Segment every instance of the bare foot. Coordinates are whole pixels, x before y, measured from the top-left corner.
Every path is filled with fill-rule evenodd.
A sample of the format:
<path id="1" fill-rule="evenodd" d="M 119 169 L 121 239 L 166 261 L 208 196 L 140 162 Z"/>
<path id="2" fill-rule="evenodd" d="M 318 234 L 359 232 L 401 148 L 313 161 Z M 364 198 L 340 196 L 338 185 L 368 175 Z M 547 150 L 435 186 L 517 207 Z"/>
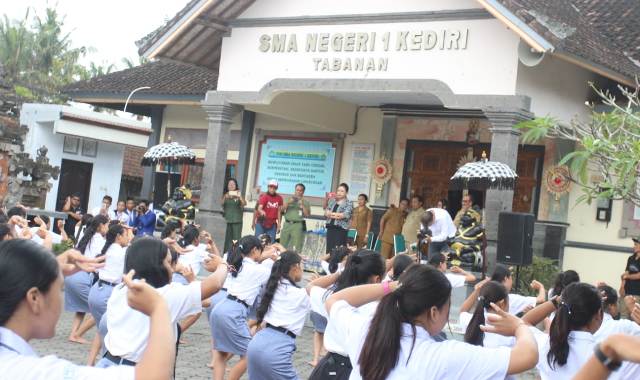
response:
<path id="1" fill-rule="evenodd" d="M 92 343 L 83 338 L 81 337 L 71 336 L 67 339 L 71 342 L 81 344 L 89 344 Z"/>
<path id="2" fill-rule="evenodd" d="M 213 362 L 209 362 L 211 363 L 207 363 L 206 366 L 208 368 L 213 369 Z"/>
<path id="3" fill-rule="evenodd" d="M 180 339 L 179 344 L 182 345 L 187 345 L 188 343 L 189 342 L 183 339 Z"/>
<path id="4" fill-rule="evenodd" d="M 310 361 L 306 363 L 312 367 L 316 367 L 317 366 L 317 362 L 316 360 L 312 360 L 314 361 Z"/>

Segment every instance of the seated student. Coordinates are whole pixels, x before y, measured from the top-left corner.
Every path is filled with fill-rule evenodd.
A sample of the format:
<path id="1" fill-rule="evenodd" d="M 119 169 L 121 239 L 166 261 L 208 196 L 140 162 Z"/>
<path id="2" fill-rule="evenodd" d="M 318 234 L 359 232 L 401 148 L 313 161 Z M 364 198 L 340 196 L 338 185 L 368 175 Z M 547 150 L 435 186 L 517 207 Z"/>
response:
<path id="1" fill-rule="evenodd" d="M 384 281 L 397 281 L 402 273 L 410 266 L 416 263 L 415 258 L 407 254 L 397 254 L 393 260 L 393 264 L 392 268 L 388 271 Z"/>
<path id="2" fill-rule="evenodd" d="M 35 243 L 22 239 L 0 243 L 0 300 L 0 349 L 0 372 L 5 379 L 45 379 L 49 380 L 104 379 L 157 379 L 170 377 L 174 359 L 168 309 L 165 301 L 143 281 L 134 283 L 131 273 L 124 279 L 129 306 L 150 318 L 149 339 L 137 366 L 117 366 L 107 369 L 80 366 L 54 356 L 39 357 L 28 342 L 33 339 L 49 339 L 54 336 L 61 309 L 63 282 L 61 272 L 68 274 L 84 268 L 88 270 L 95 268 L 88 264 L 98 262 L 69 250 L 56 258 L 49 252 Z M 32 271 L 35 266 L 39 271 Z"/>
<path id="3" fill-rule="evenodd" d="M 525 312 L 526 310 L 544 302 L 546 298 L 544 285 L 534 279 L 530 285 L 533 289 L 538 291 L 537 297 L 528 297 L 517 294 L 510 293 L 509 296 L 509 313 L 515 315 Z M 503 284 L 509 293 L 511 292 L 513 283 L 511 271 L 507 266 L 501 264 L 497 264 L 494 272 L 491 277 L 491 281 L 495 281 Z"/>
<path id="4" fill-rule="evenodd" d="M 347 347 L 353 369 L 350 379 L 384 380 L 417 379 L 504 379 L 506 375 L 520 373 L 532 368 L 537 360 L 536 344 L 531 332 L 521 320 L 497 308 L 493 311 L 498 315 L 488 321 L 491 325 L 483 326 L 484 332 L 494 332 L 517 338 L 514 347 L 487 348 L 476 346 L 454 340 L 438 342 L 431 338 L 440 334 L 447 323 L 450 308 L 451 284 L 441 272 L 427 265 L 412 265 L 403 273 L 398 282 L 364 285 L 348 288 L 329 296 L 326 305 L 330 315 L 330 323 L 336 324 L 342 342 Z M 357 307 L 377 300 L 381 300 L 373 317 L 357 312 Z"/>
<path id="5" fill-rule="evenodd" d="M 580 282 L 580 278 L 578 273 L 573 270 L 569 270 L 562 272 L 558 273 L 555 278 L 553 287 L 549 290 L 548 294 L 548 298 L 550 299 L 555 296 L 557 296 L 561 294 L 565 287 L 572 283 L 576 282 Z"/>
<path id="6" fill-rule="evenodd" d="M 445 255 L 441 253 L 434 253 L 429 260 L 429 264 L 444 274 L 451 284 L 453 288 L 465 286 L 463 285 L 467 282 L 472 282 L 476 281 L 476 277 L 472 274 L 465 271 L 459 267 L 453 265 L 450 269 L 451 273 L 447 273 L 447 260 Z"/>

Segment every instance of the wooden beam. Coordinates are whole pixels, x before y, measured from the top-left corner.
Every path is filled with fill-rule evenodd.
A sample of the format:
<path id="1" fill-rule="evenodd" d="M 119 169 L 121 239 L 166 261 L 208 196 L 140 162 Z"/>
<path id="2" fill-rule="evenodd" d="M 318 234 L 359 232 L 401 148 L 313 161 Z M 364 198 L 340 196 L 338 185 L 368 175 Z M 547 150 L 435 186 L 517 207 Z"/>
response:
<path id="1" fill-rule="evenodd" d="M 202 26 L 219 31 L 226 33 L 230 31 L 229 27 L 221 23 L 215 22 L 211 20 L 201 17 L 197 19 L 194 22 Z"/>

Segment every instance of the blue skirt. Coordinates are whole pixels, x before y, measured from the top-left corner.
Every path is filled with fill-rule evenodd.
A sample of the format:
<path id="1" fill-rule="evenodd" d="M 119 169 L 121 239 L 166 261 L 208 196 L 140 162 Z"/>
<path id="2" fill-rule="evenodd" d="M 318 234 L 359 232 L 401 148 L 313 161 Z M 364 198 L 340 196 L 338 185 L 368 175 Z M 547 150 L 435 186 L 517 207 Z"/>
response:
<path id="1" fill-rule="evenodd" d="M 241 356 L 245 356 L 251 337 L 247 322 L 248 308 L 236 301 L 225 298 L 224 300 L 214 307 L 210 317 L 210 325 L 214 342 L 213 346 L 215 350 L 222 352 L 230 353 Z"/>
<path id="2" fill-rule="evenodd" d="M 267 327 L 261 330 L 254 336 L 249 345 L 247 351 L 249 380 L 298 380 L 298 377 L 293 366 L 293 354 L 296 349 L 295 339 L 279 331 Z"/>
<path id="3" fill-rule="evenodd" d="M 216 307 L 215 306 L 222 302 L 222 301 L 226 299 L 227 295 L 227 291 L 222 289 L 210 297 L 210 306 L 204 309 L 208 320 L 210 318 L 212 310 Z"/>
<path id="4" fill-rule="evenodd" d="M 89 309 L 97 324 L 99 324 L 103 315 L 106 312 L 107 304 L 113 290 L 113 286 L 106 284 L 100 284 L 100 282 L 97 282 L 91 287 L 88 298 Z"/>
<path id="5" fill-rule="evenodd" d="M 65 310 L 71 312 L 79 312 L 86 313 L 90 312 L 88 301 L 89 292 L 92 285 L 92 274 L 81 271 L 65 278 Z"/>
<path id="6" fill-rule="evenodd" d="M 328 322 L 326 318 L 320 314 L 312 311 L 310 313 L 310 318 L 312 322 L 314 327 L 314 331 L 319 333 L 324 334 Z"/>

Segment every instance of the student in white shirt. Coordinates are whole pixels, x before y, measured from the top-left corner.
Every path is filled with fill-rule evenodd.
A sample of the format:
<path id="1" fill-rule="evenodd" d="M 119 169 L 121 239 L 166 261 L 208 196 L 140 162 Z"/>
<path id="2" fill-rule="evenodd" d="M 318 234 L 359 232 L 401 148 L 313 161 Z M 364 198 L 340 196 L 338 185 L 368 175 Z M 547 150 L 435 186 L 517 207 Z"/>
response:
<path id="1" fill-rule="evenodd" d="M 544 302 L 546 298 L 546 292 L 543 284 L 534 279 L 530 286 L 538 292 L 537 297 L 531 297 L 510 293 L 509 296 L 509 314 L 518 315 Z M 510 269 L 506 266 L 502 264 L 497 264 L 494 272 L 491 277 L 491 281 L 495 281 L 503 284 L 509 293 L 511 292 L 513 284 L 512 274 Z"/>
<path id="2" fill-rule="evenodd" d="M 93 275 L 85 272 L 79 272 L 71 276 L 65 278 L 65 311 L 76 312 L 68 340 L 79 343 L 87 343 L 81 336 L 95 324 L 95 322 L 92 317 L 83 322 L 85 314 L 90 312 L 88 301 L 89 292 L 91 288 L 93 280 Z M 79 251 L 85 256 L 89 258 L 95 258 L 100 254 L 104 245 L 104 236 L 108 229 L 109 220 L 106 216 L 98 215 L 91 220 L 76 248 Z"/>
<path id="3" fill-rule="evenodd" d="M 134 241 L 127 250 L 125 261 L 125 271 L 135 270 L 135 278 L 143 279 L 157 291 L 166 302 L 169 308 L 170 319 L 173 329 L 173 341 L 170 346 L 175 347 L 177 332 L 177 322 L 187 316 L 201 311 L 201 301 L 210 297 L 222 287 L 227 274 L 227 266 L 219 256 L 211 255 L 205 262 L 205 269 L 213 273 L 201 281 L 195 281 L 186 286 L 171 282 L 172 272 L 171 262 L 172 257 L 167 245 L 160 240 L 150 237 L 143 237 Z M 109 299 L 105 316 L 107 324 L 107 333 L 104 340 L 105 347 L 108 351 L 96 366 L 103 367 L 119 364 L 134 365 L 139 362 L 149 339 L 149 318 L 128 306 L 126 288 L 120 284 L 115 287 Z"/>
<path id="4" fill-rule="evenodd" d="M 20 239 L 0 243 L 0 299 L 4 300 L 0 304 L 0 371 L 2 378 L 33 380 L 66 380 L 147 379 L 170 378 L 174 357 L 174 350 L 171 344 L 171 333 L 166 302 L 144 282 L 131 282 L 132 273 L 126 279 L 129 306 L 151 317 L 150 340 L 137 367 L 117 366 L 107 369 L 80 366 L 51 355 L 40 358 L 28 342 L 33 339 L 48 339 L 53 338 L 62 307 L 62 292 L 63 280 L 60 272 L 70 274 L 83 268 L 89 270 L 96 262 L 72 251 L 65 252 L 56 258 L 49 252 L 33 242 Z"/>
<path id="5" fill-rule="evenodd" d="M 117 205 L 115 210 L 111 216 L 112 216 L 112 220 L 116 220 L 120 223 L 128 226 L 130 217 L 128 210 L 126 208 L 126 203 L 122 200 L 117 202 Z"/>
<path id="6" fill-rule="evenodd" d="M 575 380 L 604 380 L 618 375 L 625 363 L 632 363 L 636 365 L 640 364 L 640 338 L 621 334 L 617 334 L 609 337 L 597 345 L 593 353 L 582 367 L 573 378 Z M 639 377 L 624 377 L 620 376 L 619 378 L 628 379 L 636 379 Z M 615 375 L 610 377 L 611 374 Z"/>
<path id="7" fill-rule="evenodd" d="M 485 333 L 481 328 L 486 322 L 486 315 L 493 312 L 491 304 L 494 304 L 507 313 L 509 309 L 509 300 L 508 293 L 504 285 L 494 281 L 484 281 L 477 292 L 476 289 L 467 299 L 473 301 L 478 300 L 473 313 L 468 312 L 468 303 L 466 300 L 461 309 L 460 317 L 459 319 L 461 328 L 466 326 L 464 341 L 474 345 L 494 348 L 497 347 L 512 347 L 515 343 L 514 337 L 508 337 L 492 333 Z"/>
<path id="8" fill-rule="evenodd" d="M 324 318 L 329 318 L 325 304 L 328 297 L 335 292 L 351 287 L 364 284 L 380 283 L 387 269 L 382 257 L 379 253 L 369 250 L 360 250 L 348 257 L 344 271 L 326 277 L 325 283 L 313 283 L 308 286 L 312 310 Z M 318 363 L 308 380 L 317 380 L 330 378 L 338 380 L 349 378 L 352 367 L 349 358 L 349 353 L 334 322 L 328 321 L 324 336 L 324 343 L 327 353 Z M 372 315 L 377 303 L 373 303 L 360 308 L 363 314 Z"/>
<path id="9" fill-rule="evenodd" d="M 453 288 L 462 287 L 468 282 L 470 283 L 476 281 L 476 277 L 472 274 L 465 271 L 459 267 L 453 265 L 450 269 L 450 272 L 447 272 L 447 265 L 446 261 L 447 259 L 445 255 L 439 252 L 430 256 L 428 263 L 432 266 L 437 269 L 444 274 L 451 284 Z"/>
<path id="10" fill-rule="evenodd" d="M 269 278 L 274 257 L 267 257 L 262 254 L 263 249 L 260 241 L 257 237 L 249 235 L 241 238 L 234 250 L 228 254 L 227 263 L 232 267 L 232 275 L 225 283 L 227 290 L 227 298 L 217 305 L 213 310 L 210 317 L 214 349 L 214 365 L 213 374 L 214 380 L 220 380 L 224 378 L 227 360 L 234 355 L 240 356 L 240 360 L 230 371 L 229 380 L 237 380 L 245 373 L 247 364 L 246 355 L 247 347 L 251 339 L 249 328 L 247 323 L 249 308 L 254 302 L 260 290 Z"/>
<path id="11" fill-rule="evenodd" d="M 572 283 L 565 288 L 560 296 L 540 305 L 526 314 L 522 319 L 531 325 L 536 325 L 555 310 L 556 314 L 551 324 L 549 335 L 539 332 L 536 335 L 539 351 L 539 358 L 537 366 L 542 380 L 553 379 L 572 379 L 586 361 L 593 350 L 596 342 L 593 334 L 600 328 L 603 318 L 602 304 L 601 297 L 594 286 L 584 283 Z"/>
<path id="12" fill-rule="evenodd" d="M 516 344 L 511 348 L 484 348 L 453 340 L 438 342 L 431 337 L 437 336 L 447 324 L 450 306 L 451 286 L 443 273 L 429 266 L 413 265 L 406 270 L 397 282 L 352 287 L 333 294 L 325 303 L 330 315 L 330 323 L 335 322 L 339 327 L 343 341 L 347 345 L 353 369 L 350 379 L 384 380 L 413 379 L 504 379 L 506 375 L 520 373 L 533 367 L 537 359 L 536 343 L 527 326 L 518 318 L 508 314 L 498 308 L 494 308 L 495 315 L 490 317 L 490 326 L 483 327 L 485 332 L 494 332 L 509 336 L 516 336 Z M 363 315 L 354 308 L 376 300 L 381 300 L 373 318 Z"/>
<path id="13" fill-rule="evenodd" d="M 257 322 L 260 327 L 264 321 L 265 327 L 255 334 L 247 348 L 247 358 L 249 379 L 272 380 L 296 380 L 298 377 L 293 366 L 293 354 L 296 349 L 295 339 L 302 331 L 310 305 L 309 297 L 306 290 L 295 285 L 302 279 L 301 257 L 297 253 L 290 251 L 285 251 L 273 265 L 270 276 L 266 284 L 264 293 L 257 311 Z"/>
<path id="14" fill-rule="evenodd" d="M 184 249 L 186 251 L 178 256 L 178 264 L 183 267 L 189 267 L 196 276 L 200 272 L 203 262 L 207 255 L 205 244 L 201 244 L 199 239 L 200 233 L 199 229 L 194 225 L 187 225 L 184 230 L 181 245 Z M 182 274 L 178 272 L 174 272 L 172 281 L 186 285 L 189 283 Z"/>
<path id="15" fill-rule="evenodd" d="M 439 208 L 431 208 L 426 210 L 421 220 L 422 227 L 429 228 L 431 232 L 431 236 L 426 239 L 429 241 L 429 257 L 436 253 L 439 253 L 447 247 L 447 239 L 454 237 L 456 232 L 456 228 L 447 210 Z"/>
<path id="16" fill-rule="evenodd" d="M 63 225 L 58 225 L 60 230 L 61 234 L 57 234 L 49 231 L 50 227 L 50 217 L 43 215 L 34 217 L 34 221 L 39 227 L 31 227 L 32 236 L 32 240 L 37 243 L 41 245 L 45 246 L 45 248 L 51 249 L 53 244 L 60 244 L 63 240 L 67 240 L 68 238 L 64 230 Z"/>

